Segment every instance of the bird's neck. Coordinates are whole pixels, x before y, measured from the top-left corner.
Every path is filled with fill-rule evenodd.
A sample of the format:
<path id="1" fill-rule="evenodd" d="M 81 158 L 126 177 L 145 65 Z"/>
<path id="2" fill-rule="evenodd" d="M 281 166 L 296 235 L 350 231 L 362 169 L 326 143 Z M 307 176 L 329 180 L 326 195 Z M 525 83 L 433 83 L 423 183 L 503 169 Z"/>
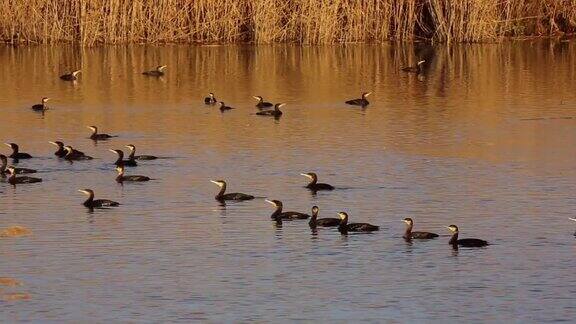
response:
<path id="1" fill-rule="evenodd" d="M 220 190 L 216 197 L 218 199 L 222 197 L 223 197 L 224 194 L 226 190 L 226 184 L 222 185 Z"/>
<path id="2" fill-rule="evenodd" d="M 136 159 L 135 158 L 135 151 L 136 150 L 132 149 L 129 155 L 129 159 L 132 160 Z"/>
<path id="3" fill-rule="evenodd" d="M 118 153 L 118 155 L 117 153 L 118 157 L 115 163 L 121 163 L 123 159 L 124 155 L 123 157 L 123 154 Z"/>
<path id="4" fill-rule="evenodd" d="M 454 245 L 456 245 L 458 240 L 458 232 L 455 232 L 452 236 L 449 242 L 449 244 Z"/>
<path id="5" fill-rule="evenodd" d="M 84 205 L 88 205 L 92 203 L 94 199 L 94 195 L 92 194 L 91 193 L 84 203 Z"/>
<path id="6" fill-rule="evenodd" d="M 274 212 L 271 216 L 273 218 L 275 218 L 281 214 L 282 212 L 283 207 L 281 205 L 277 205 L 279 206 L 276 206 L 276 210 Z"/>
<path id="7" fill-rule="evenodd" d="M 311 179 L 311 183 L 310 181 L 309 186 L 311 186 L 316 185 L 318 180 L 317 177 L 312 177 Z"/>
<path id="8" fill-rule="evenodd" d="M 408 225 L 405 231 L 404 238 L 410 238 L 411 236 L 413 225 Z"/>

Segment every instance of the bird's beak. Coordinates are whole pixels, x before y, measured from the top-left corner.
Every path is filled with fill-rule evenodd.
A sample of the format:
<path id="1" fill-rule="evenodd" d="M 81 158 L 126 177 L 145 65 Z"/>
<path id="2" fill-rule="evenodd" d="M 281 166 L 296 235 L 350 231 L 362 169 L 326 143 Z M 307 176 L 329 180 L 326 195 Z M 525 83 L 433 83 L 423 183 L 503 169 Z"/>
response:
<path id="1" fill-rule="evenodd" d="M 372 94 L 372 92 L 369 92 L 365 94 L 365 98 L 366 97 Z"/>
<path id="2" fill-rule="evenodd" d="M 86 195 L 87 192 L 85 190 L 79 189 L 78 192 L 85 193 Z"/>
<path id="3" fill-rule="evenodd" d="M 209 181 L 217 185 L 220 185 L 220 183 L 216 181 L 212 180 Z"/>
<path id="4" fill-rule="evenodd" d="M 576 218 L 569 218 L 570 220 L 575 221 L 576 221 Z"/>
<path id="5" fill-rule="evenodd" d="M 111 149 L 109 149 L 109 151 L 114 153 L 118 154 L 115 150 Z"/>
<path id="6" fill-rule="evenodd" d="M 58 146 L 58 144 L 54 142 L 50 141 L 49 142 L 50 144 Z"/>
<path id="7" fill-rule="evenodd" d="M 265 201 L 273 205 L 276 205 L 273 201 L 266 199 L 265 200 Z"/>
<path id="8" fill-rule="evenodd" d="M 311 176 L 307 174 L 303 173 L 301 173 L 299 174 L 308 178 L 311 178 Z"/>
<path id="9" fill-rule="evenodd" d="M 258 100 L 259 100 L 261 99 L 255 96 L 251 96 L 255 99 Z"/>
<path id="10" fill-rule="evenodd" d="M 8 143 L 4 143 L 5 145 L 10 147 L 12 146 Z"/>
<path id="11" fill-rule="evenodd" d="M 286 105 L 286 103 L 281 103 L 277 106 L 280 107 L 282 107 Z"/>

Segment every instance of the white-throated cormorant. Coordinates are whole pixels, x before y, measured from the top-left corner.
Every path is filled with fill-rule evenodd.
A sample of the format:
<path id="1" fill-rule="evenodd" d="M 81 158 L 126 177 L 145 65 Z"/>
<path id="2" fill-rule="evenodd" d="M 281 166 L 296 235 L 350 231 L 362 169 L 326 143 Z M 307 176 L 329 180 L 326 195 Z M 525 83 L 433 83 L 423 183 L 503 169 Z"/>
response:
<path id="1" fill-rule="evenodd" d="M 33 157 L 30 155 L 31 154 L 19 152 L 19 147 L 17 144 L 13 143 L 3 143 L 8 146 L 12 149 L 13 152 L 7 157 L 9 157 L 15 159 L 29 159 Z"/>
<path id="2" fill-rule="evenodd" d="M 225 194 L 226 189 L 227 187 L 227 183 L 223 180 L 209 180 L 213 183 L 217 185 L 221 188 L 217 195 L 215 197 L 216 200 L 220 201 L 231 200 L 242 201 L 247 200 L 251 200 L 255 198 L 254 196 L 242 193 L 231 193 Z"/>
<path id="3" fill-rule="evenodd" d="M 310 215 L 303 213 L 291 211 L 285 212 L 281 211 L 283 210 L 283 205 L 281 201 L 277 200 L 270 200 L 266 199 L 265 201 L 275 206 L 276 210 L 270 216 L 272 220 L 279 220 L 277 219 L 286 220 L 306 219 L 310 218 Z"/>
<path id="4" fill-rule="evenodd" d="M 254 99 L 258 100 L 258 102 L 256 105 L 256 107 L 262 110 L 263 109 L 269 108 L 274 106 L 273 104 L 269 102 L 265 102 L 263 98 L 264 97 L 258 96 L 253 96 Z"/>
<path id="5" fill-rule="evenodd" d="M 133 167 L 137 166 L 137 164 L 136 160 L 132 159 L 124 160 L 124 154 L 122 150 L 114 149 L 110 149 L 108 150 L 116 154 L 117 154 L 117 159 L 114 163 L 115 165 L 120 166 L 128 166 Z"/>
<path id="6" fill-rule="evenodd" d="M 332 227 L 339 226 L 341 221 L 339 218 L 322 218 L 318 219 L 319 208 L 317 206 L 313 206 L 312 209 L 312 215 L 310 220 L 309 223 L 310 228 L 315 228 L 319 226 L 322 227 Z"/>
<path id="7" fill-rule="evenodd" d="M 371 232 L 379 230 L 379 226 L 374 225 L 366 223 L 348 223 L 348 219 L 349 217 L 347 213 L 343 212 L 339 212 L 338 214 L 340 218 L 339 230 L 342 234 L 346 234 L 349 232 Z"/>
<path id="8" fill-rule="evenodd" d="M 47 97 L 43 97 L 40 104 L 35 104 L 31 107 L 33 111 L 38 111 L 42 112 L 48 110 L 47 102 L 51 99 Z"/>
<path id="9" fill-rule="evenodd" d="M 131 160 L 154 160 L 159 158 L 157 156 L 149 155 L 135 155 L 136 149 L 136 148 L 134 145 L 130 144 L 125 146 L 130 149 L 130 153 L 128 159 Z"/>
<path id="10" fill-rule="evenodd" d="M 146 71 L 142 73 L 143 75 L 156 77 L 160 77 L 165 75 L 165 73 L 163 70 L 168 66 L 164 65 L 159 65 L 161 66 L 157 66 L 155 70 Z"/>
<path id="11" fill-rule="evenodd" d="M 77 80 L 77 76 L 80 72 L 81 74 L 81 70 L 77 70 L 75 71 L 70 72 L 72 73 L 67 73 L 60 76 L 60 79 L 66 81 L 73 81 Z"/>
<path id="12" fill-rule="evenodd" d="M 318 178 L 316 173 L 311 172 L 309 173 L 301 173 L 301 175 L 311 179 L 311 182 L 305 187 L 313 191 L 326 190 L 332 190 L 336 189 L 331 185 L 326 183 L 318 183 Z"/>
<path id="13" fill-rule="evenodd" d="M 223 112 L 229 110 L 235 109 L 235 108 L 228 106 L 227 107 L 223 101 L 220 101 L 219 104 L 220 107 L 219 108 L 221 112 Z"/>
<path id="14" fill-rule="evenodd" d="M 454 248 L 458 248 L 459 246 L 466 247 L 483 247 L 489 245 L 487 241 L 479 239 L 471 238 L 462 239 L 458 239 L 459 230 L 457 226 L 455 225 L 451 225 L 447 227 L 453 234 L 449 242 L 450 246 L 451 244 Z"/>
<path id="15" fill-rule="evenodd" d="M 66 152 L 64 159 L 70 161 L 75 161 L 90 160 L 94 159 L 92 157 L 84 154 L 72 148 L 72 146 L 66 145 L 64 148 Z"/>
<path id="16" fill-rule="evenodd" d="M 138 182 L 142 182 L 152 180 L 149 177 L 140 175 L 124 175 L 125 170 L 124 166 L 121 165 L 116 167 L 118 174 L 116 178 L 116 182 L 121 183 L 125 181 Z"/>
<path id="17" fill-rule="evenodd" d="M 414 73 L 419 74 L 422 72 L 421 66 L 424 62 L 425 64 L 425 60 L 420 60 L 422 61 L 418 61 L 416 66 L 410 66 L 402 68 L 402 71 L 410 73 Z"/>
<path id="18" fill-rule="evenodd" d="M 102 133 L 98 133 L 98 128 L 95 126 L 88 126 L 86 127 L 92 130 L 92 134 L 90 135 L 90 139 L 95 140 L 105 140 L 118 136 Z"/>
<path id="19" fill-rule="evenodd" d="M 115 207 L 120 205 L 119 203 L 111 200 L 103 199 L 94 200 L 94 191 L 90 189 L 79 189 L 78 191 L 83 193 L 89 196 L 85 202 L 82 202 L 84 206 L 89 208 L 108 207 Z"/>
<path id="20" fill-rule="evenodd" d="M 433 233 L 430 232 L 412 231 L 414 224 L 413 220 L 410 218 L 406 218 L 402 221 L 407 224 L 407 225 L 403 238 L 407 240 L 414 239 L 432 239 L 437 237 L 440 235 Z"/>
<path id="21" fill-rule="evenodd" d="M 61 141 L 53 141 L 55 142 L 50 141 L 49 143 L 58 147 L 57 151 L 53 154 L 56 155 L 58 157 L 63 158 L 65 155 L 66 157 L 67 152 L 64 148 L 64 143 Z M 77 155 L 85 155 L 84 153 L 75 149 L 73 149 L 74 154 Z"/>
<path id="22" fill-rule="evenodd" d="M 0 154 L 0 175 L 10 174 L 9 173 L 7 169 L 8 164 L 6 155 Z M 24 174 L 35 173 L 38 171 L 37 170 L 25 168 L 20 168 L 12 167 L 14 170 L 16 174 Z"/>
<path id="23" fill-rule="evenodd" d="M 207 95 L 209 96 L 204 98 L 204 103 L 208 105 L 213 105 L 217 102 L 217 98 L 216 100 L 214 93 L 210 93 Z"/>
<path id="24" fill-rule="evenodd" d="M 16 177 L 16 171 L 14 167 L 10 166 L 6 168 L 8 170 L 10 174 L 8 179 L 8 183 L 13 184 L 11 185 L 22 184 L 35 183 L 42 182 L 42 179 L 33 177 L 26 176 Z"/>
<path id="25" fill-rule="evenodd" d="M 277 118 L 281 117 L 283 113 L 282 112 L 279 108 L 284 106 L 286 104 L 284 103 L 278 103 L 274 105 L 274 109 L 269 110 L 265 110 L 257 112 L 256 115 L 263 116 L 269 116 Z"/>
<path id="26" fill-rule="evenodd" d="M 370 92 L 364 92 L 363 94 L 362 92 L 362 97 L 358 99 L 354 99 L 346 101 L 345 103 L 351 105 L 361 106 L 364 107 L 368 105 L 369 103 L 369 101 L 365 98 L 367 97 L 372 93 Z"/>

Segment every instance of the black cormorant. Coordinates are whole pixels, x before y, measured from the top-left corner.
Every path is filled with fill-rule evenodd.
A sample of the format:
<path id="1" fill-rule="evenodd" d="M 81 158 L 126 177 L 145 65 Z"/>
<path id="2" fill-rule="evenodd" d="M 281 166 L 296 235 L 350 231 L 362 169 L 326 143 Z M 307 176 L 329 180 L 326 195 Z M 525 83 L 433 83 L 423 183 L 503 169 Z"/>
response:
<path id="1" fill-rule="evenodd" d="M 219 186 L 221 189 L 217 195 L 216 194 L 215 199 L 219 201 L 232 200 L 240 201 L 247 200 L 251 200 L 255 198 L 254 196 L 242 193 L 231 193 L 225 194 L 225 193 L 227 186 L 226 182 L 223 180 L 209 180 L 213 183 Z"/>
<path id="2" fill-rule="evenodd" d="M 4 175 L 10 173 L 7 169 L 7 158 L 4 154 L 0 154 L 0 175 Z M 16 174 L 24 174 L 35 173 L 38 171 L 37 170 L 25 168 L 17 168 L 13 167 L 14 170 Z"/>
<path id="3" fill-rule="evenodd" d="M 308 177 L 312 181 L 305 187 L 313 191 L 326 190 L 332 190 L 336 189 L 331 185 L 326 183 L 318 183 L 318 178 L 316 173 L 311 172 L 309 173 L 301 173 L 302 176 Z"/>
<path id="4" fill-rule="evenodd" d="M 88 126 L 86 127 L 92 130 L 92 134 L 90 135 L 90 139 L 95 140 L 106 140 L 114 137 L 118 137 L 115 135 L 111 135 L 102 133 L 98 133 L 98 128 L 95 126 Z"/>
<path id="5" fill-rule="evenodd" d="M 479 239 L 471 238 L 462 239 L 458 239 L 459 230 L 457 226 L 455 225 L 451 225 L 447 227 L 453 234 L 449 242 L 449 244 L 453 246 L 454 248 L 458 248 L 459 246 L 466 247 L 483 247 L 489 245 L 487 241 Z"/>
<path id="6" fill-rule="evenodd" d="M 265 110 L 257 112 L 256 115 L 265 116 L 269 116 L 277 118 L 281 117 L 283 113 L 282 112 L 279 108 L 285 105 L 285 103 L 278 103 L 274 105 L 274 109 L 269 110 Z"/>
<path id="7" fill-rule="evenodd" d="M 19 147 L 17 144 L 13 143 L 3 143 L 6 145 L 10 147 L 11 147 L 12 151 L 13 151 L 8 157 L 15 159 L 29 159 L 33 157 L 31 155 L 27 153 L 23 153 L 19 152 Z"/>
<path id="8" fill-rule="evenodd" d="M 265 102 L 261 96 L 253 96 L 254 99 L 258 100 L 258 102 L 256 105 L 256 107 L 260 109 L 264 109 L 269 108 L 274 106 L 273 104 L 269 102 Z"/>
<path id="9" fill-rule="evenodd" d="M 6 169 L 8 170 L 10 174 L 7 182 L 13 185 L 18 184 L 22 184 L 35 183 L 42 182 L 42 180 L 43 179 L 26 176 L 16 177 L 16 171 L 14 167 L 10 166 Z"/>
<path id="10" fill-rule="evenodd" d="M 219 108 L 221 112 L 225 112 L 224 111 L 235 109 L 233 107 L 227 106 L 226 106 L 224 102 L 220 101 L 219 103 L 220 107 Z"/>
<path id="11" fill-rule="evenodd" d="M 339 226 L 339 230 L 342 234 L 346 234 L 349 232 L 369 232 L 378 231 L 380 227 L 371 224 L 365 223 L 348 223 L 348 214 L 344 212 L 339 212 L 338 214 L 341 220 Z"/>
<path id="12" fill-rule="evenodd" d="M 407 224 L 407 227 L 405 232 L 403 236 L 403 238 L 407 240 L 414 239 L 432 239 L 438 237 L 439 235 L 434 233 L 428 232 L 422 232 L 418 231 L 414 232 L 412 231 L 414 224 L 413 220 L 410 218 L 406 218 L 402 221 Z"/>
<path id="13" fill-rule="evenodd" d="M 67 73 L 60 76 L 60 79 L 66 81 L 73 81 L 77 80 L 77 76 L 80 72 L 81 74 L 81 70 L 77 70 L 70 73 Z"/>
<path id="14" fill-rule="evenodd" d="M 421 66 L 424 62 L 425 64 L 425 60 L 422 60 L 416 63 L 418 64 L 415 66 L 411 66 L 402 68 L 402 71 L 410 73 L 414 73 L 419 74 L 422 72 Z"/>
<path id="15" fill-rule="evenodd" d="M 311 216 L 310 215 L 303 213 L 291 211 L 285 212 L 282 211 L 283 207 L 283 205 L 281 201 L 277 200 L 270 200 L 266 199 L 265 201 L 275 206 L 276 210 L 271 215 L 271 219 L 273 220 L 277 220 L 279 219 L 284 220 L 307 219 Z"/>
<path id="16" fill-rule="evenodd" d="M 214 93 L 209 93 L 208 97 L 205 97 L 204 99 L 204 103 L 208 105 L 213 105 L 217 102 L 217 98 L 216 100 Z"/>
<path id="17" fill-rule="evenodd" d="M 324 218 L 318 219 L 319 208 L 317 206 L 313 206 L 312 209 L 312 215 L 310 220 L 309 223 L 310 228 L 315 228 L 319 226 L 322 227 L 332 227 L 339 226 L 341 221 L 339 218 Z"/>
<path id="18" fill-rule="evenodd" d="M 105 199 L 102 199 L 94 200 L 94 191 L 90 189 L 79 189 L 78 191 L 88 195 L 89 196 L 87 200 L 83 203 L 84 206 L 89 208 L 106 207 L 115 207 L 121 205 L 117 202 Z"/>
<path id="19" fill-rule="evenodd" d="M 65 155 L 66 157 L 67 152 L 64 148 L 64 143 L 61 141 L 53 141 L 55 142 L 50 141 L 49 143 L 58 147 L 58 150 L 53 154 L 56 155 L 58 157 L 63 158 Z M 74 154 L 79 155 L 85 155 L 84 153 L 75 149 L 73 149 Z"/>
<path id="20" fill-rule="evenodd" d="M 109 149 L 109 151 L 110 151 L 117 154 L 118 157 L 114 164 L 118 166 L 128 166 L 132 167 L 137 166 L 137 164 L 136 160 L 129 160 L 131 159 L 126 160 L 122 159 L 124 158 L 124 154 L 122 150 L 114 149 Z"/>
<path id="21" fill-rule="evenodd" d="M 123 166 L 117 166 L 116 169 L 118 173 L 118 175 L 115 180 L 117 181 L 115 182 L 121 183 L 125 181 L 136 182 L 142 182 L 152 180 L 149 177 L 140 175 L 124 175 L 125 170 Z"/>
<path id="22" fill-rule="evenodd" d="M 33 111 L 44 111 L 49 109 L 47 105 L 47 102 L 51 99 L 47 97 L 43 97 L 40 104 L 36 104 L 31 107 Z"/>
<path id="23" fill-rule="evenodd" d="M 92 157 L 78 151 L 77 151 L 67 144 L 64 148 L 66 152 L 66 154 L 63 158 L 69 161 L 75 161 L 90 160 L 94 159 Z"/>
<path id="24" fill-rule="evenodd" d="M 143 72 L 142 74 L 147 76 L 160 77 L 165 75 L 164 71 L 163 70 L 168 66 L 164 65 L 160 65 L 162 66 L 157 66 L 155 70 L 147 71 Z"/>
<path id="25" fill-rule="evenodd" d="M 128 159 L 131 160 L 154 160 L 159 158 L 157 156 L 149 155 L 135 155 L 136 149 L 134 145 L 130 144 L 125 146 L 130 149 L 130 153 Z"/>
<path id="26" fill-rule="evenodd" d="M 361 106 L 364 107 L 368 105 L 369 103 L 367 99 L 365 98 L 367 97 L 372 93 L 370 92 L 364 92 L 363 94 L 362 92 L 362 97 L 358 99 L 354 99 L 346 101 L 345 103 L 351 105 Z"/>

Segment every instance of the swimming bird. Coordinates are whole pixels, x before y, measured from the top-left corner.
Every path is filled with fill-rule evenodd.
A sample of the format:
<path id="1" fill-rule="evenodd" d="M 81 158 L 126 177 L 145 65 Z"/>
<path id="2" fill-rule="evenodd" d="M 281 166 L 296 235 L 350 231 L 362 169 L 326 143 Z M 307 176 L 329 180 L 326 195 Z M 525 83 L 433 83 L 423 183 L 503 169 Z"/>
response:
<path id="1" fill-rule="evenodd" d="M 209 93 L 208 97 L 205 97 L 204 99 L 204 103 L 208 105 L 213 105 L 217 102 L 217 98 L 216 100 L 214 93 Z"/>
<path id="2" fill-rule="evenodd" d="M 63 158 L 69 161 L 75 161 L 90 160 L 94 159 L 92 157 L 78 151 L 72 148 L 72 146 L 67 145 L 63 147 L 66 152 L 66 154 Z"/>
<path id="3" fill-rule="evenodd" d="M 422 61 L 418 61 L 416 66 L 411 66 L 402 68 L 402 71 L 410 73 L 414 73 L 419 74 L 422 72 L 421 66 L 424 62 L 425 64 L 425 60 L 420 60 Z"/>
<path id="4" fill-rule="evenodd" d="M 365 223 L 348 223 L 348 219 L 349 217 L 347 213 L 343 212 L 339 212 L 338 214 L 340 218 L 339 230 L 342 234 L 346 234 L 349 232 L 369 232 L 378 231 L 380 227 L 371 224 Z"/>
<path id="5" fill-rule="evenodd" d="M 336 189 L 331 185 L 326 183 L 318 183 L 318 178 L 316 173 L 311 172 L 309 173 L 301 173 L 301 175 L 307 177 L 311 179 L 311 182 L 305 187 L 313 191 L 326 190 L 332 190 Z"/>
<path id="6" fill-rule="evenodd" d="M 121 165 L 116 167 L 117 173 L 118 171 L 118 176 L 115 178 L 116 182 L 121 183 L 125 181 L 136 182 L 142 182 L 152 180 L 149 177 L 140 175 L 124 175 L 125 170 L 124 166 Z"/>
<path id="7" fill-rule="evenodd" d="M 7 171 L 8 170 L 10 174 L 7 182 L 13 185 L 20 184 L 25 184 L 42 182 L 42 179 L 33 177 L 26 176 L 16 177 L 16 171 L 14 167 L 11 166 L 7 167 Z"/>
<path id="8" fill-rule="evenodd" d="M 220 101 L 219 103 L 220 107 L 219 108 L 221 112 L 223 112 L 229 110 L 235 109 L 235 108 L 228 106 L 226 106 L 224 102 Z"/>
<path id="9" fill-rule="evenodd" d="M 90 135 L 90 139 L 95 140 L 105 140 L 118 136 L 102 133 L 98 133 L 98 128 L 95 126 L 88 126 L 86 127 L 92 130 L 92 134 Z"/>
<path id="10" fill-rule="evenodd" d="M 265 110 L 257 112 L 256 115 L 265 116 L 269 116 L 277 118 L 281 117 L 283 113 L 281 112 L 279 108 L 285 105 L 285 103 L 278 103 L 274 105 L 274 109 L 272 110 Z"/>
<path id="11" fill-rule="evenodd" d="M 227 187 L 227 183 L 223 180 L 209 180 L 213 183 L 217 185 L 221 188 L 219 192 L 215 197 L 215 199 L 219 201 L 232 200 L 238 201 L 251 200 L 255 198 L 254 196 L 242 193 L 231 193 L 225 194 L 226 189 Z"/>
<path id="12" fill-rule="evenodd" d="M 449 242 L 450 245 L 457 249 L 459 247 L 457 246 L 470 247 L 483 247 L 489 245 L 487 241 L 479 239 L 471 238 L 462 239 L 458 239 L 459 230 L 457 226 L 455 225 L 451 225 L 447 227 L 453 234 Z"/>
<path id="13" fill-rule="evenodd" d="M 11 147 L 12 151 L 13 151 L 8 157 L 15 159 L 29 159 L 33 157 L 30 155 L 31 154 L 19 152 L 19 147 L 17 144 L 13 143 L 3 143 L 6 145 L 10 147 Z"/>
<path id="14" fill-rule="evenodd" d="M 50 141 L 49 143 L 58 147 L 57 151 L 53 154 L 56 155 L 58 157 L 63 158 L 65 155 L 66 157 L 67 152 L 64 148 L 64 143 L 61 141 L 53 141 L 55 142 Z M 73 149 L 74 154 L 79 155 L 85 155 L 84 153 L 75 149 Z"/>
<path id="15" fill-rule="evenodd" d="M 40 104 L 36 104 L 31 107 L 33 111 L 44 111 L 49 109 L 47 105 L 47 102 L 51 99 L 47 97 L 43 97 Z"/>
<path id="16" fill-rule="evenodd" d="M 428 232 L 417 232 L 419 231 L 414 232 L 412 231 L 414 224 L 413 220 L 410 218 L 406 218 L 402 221 L 407 224 L 407 227 L 405 232 L 403 236 L 403 238 L 407 240 L 414 239 L 432 239 L 438 237 L 439 235 L 434 233 Z"/>
<path id="17" fill-rule="evenodd" d="M 77 70 L 70 73 L 67 73 L 60 76 L 60 79 L 66 81 L 73 81 L 77 80 L 77 76 L 80 72 L 81 74 L 81 70 Z"/>
<path id="18" fill-rule="evenodd" d="M 149 155 L 135 155 L 136 149 L 134 145 L 130 144 L 125 146 L 130 149 L 130 153 L 128 159 L 131 160 L 154 160 L 159 158 L 157 156 Z"/>
<path id="19" fill-rule="evenodd" d="M 128 166 L 133 167 L 137 166 L 137 164 L 136 160 L 124 160 L 124 154 L 122 150 L 114 149 L 109 149 L 109 151 L 110 151 L 117 154 L 118 157 L 114 164 L 118 166 Z"/>
<path id="20" fill-rule="evenodd" d="M 312 215 L 310 220 L 309 223 L 310 228 L 315 228 L 319 226 L 324 227 L 332 227 L 339 226 L 341 220 L 338 218 L 324 218 L 318 219 L 319 208 L 317 206 L 313 206 L 312 209 Z"/>
<path id="21" fill-rule="evenodd" d="M 271 219 L 274 220 L 279 220 L 277 219 L 284 220 L 306 219 L 310 218 L 310 215 L 303 213 L 291 211 L 285 212 L 281 211 L 283 210 L 283 205 L 281 201 L 277 200 L 270 200 L 266 199 L 265 201 L 275 206 L 276 210 L 271 215 Z"/>
<path id="22" fill-rule="evenodd" d="M 254 99 L 258 100 L 258 102 L 256 105 L 257 108 L 262 109 L 263 109 L 275 106 L 273 104 L 269 102 L 265 102 L 263 98 L 264 97 L 258 96 L 253 96 Z"/>
<path id="23" fill-rule="evenodd" d="M 7 158 L 4 154 L 0 154 L 0 175 L 4 175 L 10 173 L 7 169 Z M 16 174 L 24 174 L 35 173 L 38 171 L 37 170 L 25 168 L 18 168 L 12 167 L 14 170 Z"/>
<path id="24" fill-rule="evenodd" d="M 83 203 L 84 206 L 89 208 L 108 207 L 115 207 L 120 205 L 119 203 L 111 200 L 103 199 L 94 200 L 94 191 L 90 189 L 79 189 L 78 191 L 83 193 L 89 196 L 87 200 Z"/>
<path id="25" fill-rule="evenodd" d="M 168 66 L 164 65 L 159 65 L 161 66 L 157 66 L 155 70 L 147 71 L 146 71 L 141 74 L 148 76 L 156 77 L 160 77 L 165 75 L 165 73 L 163 70 Z"/>
<path id="26" fill-rule="evenodd" d="M 351 105 L 361 106 L 364 107 L 368 105 L 369 103 L 367 99 L 365 98 L 367 97 L 372 93 L 370 92 L 364 92 L 363 94 L 362 92 L 362 97 L 358 99 L 354 99 L 346 101 L 345 103 Z"/>

